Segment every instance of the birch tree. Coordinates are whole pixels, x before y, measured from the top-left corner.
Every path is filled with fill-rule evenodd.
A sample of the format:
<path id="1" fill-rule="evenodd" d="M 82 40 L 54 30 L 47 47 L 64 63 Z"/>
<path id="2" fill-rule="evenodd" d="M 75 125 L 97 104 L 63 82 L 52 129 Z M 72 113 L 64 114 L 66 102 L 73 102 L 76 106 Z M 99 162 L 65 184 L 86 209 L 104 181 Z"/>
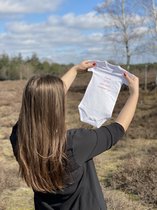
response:
<path id="1" fill-rule="evenodd" d="M 152 37 L 151 36 L 152 44 L 149 46 L 152 46 L 153 53 L 156 55 L 157 55 L 157 1 L 154 0 L 150 0 L 150 5 L 151 3 L 150 7 L 147 7 L 147 8 L 149 11 L 150 22 L 149 26 Z"/>
<path id="2" fill-rule="evenodd" d="M 144 25 L 145 24 L 144 19 L 145 21 L 144 16 L 138 13 L 139 7 L 138 0 L 137 2 L 133 2 L 128 0 L 109 0 L 111 1 L 106 1 L 100 5 L 97 9 L 97 11 L 105 16 L 108 15 L 111 20 L 111 25 L 107 30 L 105 27 L 105 38 L 112 43 L 119 49 L 119 53 L 122 53 L 126 60 L 127 67 L 129 70 L 129 67 L 131 60 L 132 55 L 134 55 L 138 53 L 142 53 L 142 51 L 140 45 L 140 41 L 145 34 L 146 33 L 146 29 Z"/>
<path id="3" fill-rule="evenodd" d="M 157 0 L 148 0 L 150 1 L 141 0 L 142 5 L 144 9 L 146 16 L 145 14 L 145 19 L 147 23 L 148 31 L 147 36 L 147 40 L 145 40 L 145 48 L 149 54 L 154 54 L 155 57 L 157 54 Z"/>

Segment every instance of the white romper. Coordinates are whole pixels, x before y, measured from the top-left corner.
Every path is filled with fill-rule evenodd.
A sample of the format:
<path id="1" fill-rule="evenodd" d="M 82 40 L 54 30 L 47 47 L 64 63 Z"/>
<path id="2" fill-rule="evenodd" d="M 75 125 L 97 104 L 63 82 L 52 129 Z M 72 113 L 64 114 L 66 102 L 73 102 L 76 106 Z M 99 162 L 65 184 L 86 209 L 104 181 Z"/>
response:
<path id="1" fill-rule="evenodd" d="M 129 85 L 127 81 L 124 77 L 124 72 L 126 72 L 131 75 L 132 75 L 124 69 L 119 66 L 113 65 L 109 63 L 106 61 L 96 61 L 96 66 L 89 69 L 88 71 L 94 72 L 86 90 L 85 94 L 78 107 L 81 121 L 92 125 L 98 128 L 108 119 L 111 118 L 112 114 L 118 95 L 122 85 L 123 84 Z"/>

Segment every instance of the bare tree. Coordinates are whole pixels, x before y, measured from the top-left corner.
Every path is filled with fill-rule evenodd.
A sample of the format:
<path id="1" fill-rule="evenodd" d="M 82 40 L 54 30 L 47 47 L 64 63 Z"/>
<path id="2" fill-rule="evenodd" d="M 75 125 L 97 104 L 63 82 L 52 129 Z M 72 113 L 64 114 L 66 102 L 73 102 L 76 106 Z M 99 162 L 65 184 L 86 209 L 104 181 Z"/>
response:
<path id="1" fill-rule="evenodd" d="M 147 2 L 144 2 L 144 4 L 146 8 L 146 10 L 148 11 L 149 19 L 150 17 L 150 21 L 151 25 L 150 23 L 151 32 L 153 32 L 155 38 L 157 39 L 157 1 L 155 0 L 150 0 L 149 2 L 145 1 Z"/>
<path id="2" fill-rule="evenodd" d="M 151 0 L 150 14 L 150 18 L 151 18 L 153 24 L 150 24 L 150 28 L 152 33 L 153 43 L 152 47 L 153 51 L 154 54 L 157 55 L 157 2 L 154 1 L 156 0 Z"/>
<path id="3" fill-rule="evenodd" d="M 107 15 L 111 20 L 111 24 L 108 30 L 107 31 L 105 27 L 105 37 L 119 48 L 119 51 L 123 53 L 126 58 L 127 69 L 128 68 L 129 69 L 131 57 L 133 55 L 136 53 L 142 53 L 140 41 L 143 36 L 144 36 L 146 32 L 145 21 L 144 16 L 139 14 L 139 7 L 138 0 L 137 1 L 135 5 L 135 1 L 123 0 L 108 0 L 101 4 L 97 9 L 98 12 L 106 16 Z"/>
<path id="4" fill-rule="evenodd" d="M 157 37 L 157 6 L 155 4 L 155 0 L 152 0 L 152 4 L 153 16 L 154 23 L 155 27 L 154 27 L 156 35 Z"/>
<path id="5" fill-rule="evenodd" d="M 151 0 L 151 5 L 149 9 L 150 11 L 150 21 L 151 19 L 150 26 L 150 30 L 152 34 L 151 41 L 152 39 L 152 44 L 150 45 L 152 49 L 152 51 L 155 57 L 157 54 L 157 1 L 153 0 Z"/>
<path id="6" fill-rule="evenodd" d="M 145 47 L 149 53 L 153 53 L 156 57 L 157 53 L 157 0 L 148 0 L 150 1 L 141 0 L 143 8 L 144 8 L 146 16 L 145 18 L 147 23 L 148 30 L 148 34 L 147 39 L 145 43 L 146 46 Z"/>

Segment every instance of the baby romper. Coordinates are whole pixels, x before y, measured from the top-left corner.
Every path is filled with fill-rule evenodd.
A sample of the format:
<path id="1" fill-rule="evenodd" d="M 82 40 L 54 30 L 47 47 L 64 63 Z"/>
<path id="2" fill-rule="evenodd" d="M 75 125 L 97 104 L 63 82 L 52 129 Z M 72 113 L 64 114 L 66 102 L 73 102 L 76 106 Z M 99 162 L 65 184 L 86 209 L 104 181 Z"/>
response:
<path id="1" fill-rule="evenodd" d="M 93 73 L 93 74 L 85 93 L 85 94 L 78 107 L 81 121 L 92 125 L 98 128 L 108 119 L 111 118 L 112 114 L 118 95 L 121 88 L 122 84 L 128 85 L 127 81 L 124 77 L 124 72 L 127 72 L 130 76 L 131 74 L 124 69 L 119 66 L 113 65 L 109 63 L 106 61 L 96 61 L 96 66 L 89 69 L 88 71 L 94 72 Z"/>

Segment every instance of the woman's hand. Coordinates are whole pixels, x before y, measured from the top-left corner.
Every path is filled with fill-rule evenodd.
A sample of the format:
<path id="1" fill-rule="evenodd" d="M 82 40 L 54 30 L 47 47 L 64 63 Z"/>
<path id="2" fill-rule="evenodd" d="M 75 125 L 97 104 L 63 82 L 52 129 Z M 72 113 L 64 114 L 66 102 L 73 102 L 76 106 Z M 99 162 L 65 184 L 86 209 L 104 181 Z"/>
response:
<path id="1" fill-rule="evenodd" d="M 132 120 L 135 113 L 136 108 L 138 100 L 139 94 L 139 81 L 138 77 L 134 76 L 130 76 L 126 73 L 124 73 L 125 78 L 127 79 L 130 93 L 130 95 L 128 99 L 118 116 L 116 120 L 115 121 L 122 125 L 125 131 L 127 130 Z"/>
<path id="2" fill-rule="evenodd" d="M 129 91 L 130 91 L 130 95 L 135 94 L 137 94 L 138 96 L 139 92 L 139 78 L 134 75 L 130 76 L 126 73 L 124 73 L 124 77 L 127 79 L 128 83 Z"/>
<path id="3" fill-rule="evenodd" d="M 64 83 L 65 89 L 65 94 L 66 94 L 70 87 L 77 74 L 77 72 L 85 71 L 89 68 L 93 67 L 97 64 L 95 62 L 85 61 L 84 61 L 79 64 L 74 66 L 65 73 L 62 77 L 63 78 L 61 78 Z"/>
<path id="4" fill-rule="evenodd" d="M 87 71 L 89 67 L 90 68 L 91 68 L 97 65 L 96 64 L 95 62 L 87 61 L 88 60 L 84 61 L 79 64 L 73 67 L 78 71 Z"/>

